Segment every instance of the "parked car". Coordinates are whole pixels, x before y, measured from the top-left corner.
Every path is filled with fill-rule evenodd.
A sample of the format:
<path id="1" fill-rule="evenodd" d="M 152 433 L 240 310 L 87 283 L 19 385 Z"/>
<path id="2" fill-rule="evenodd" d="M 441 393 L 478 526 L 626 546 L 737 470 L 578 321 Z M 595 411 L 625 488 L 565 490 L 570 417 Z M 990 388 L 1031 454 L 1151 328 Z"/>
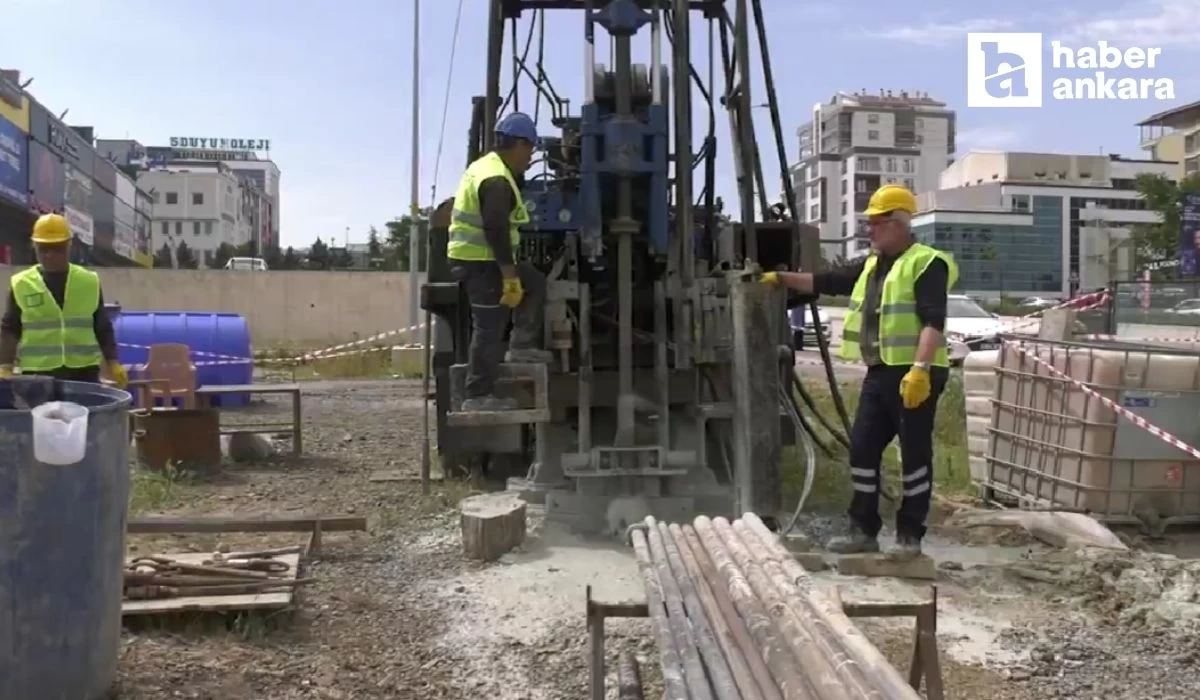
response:
<path id="1" fill-rule="evenodd" d="M 1062 302 L 1057 299 L 1046 297 L 1035 296 L 1022 299 L 1017 306 L 1031 310 L 1050 308 L 1057 306 Z"/>
<path id="2" fill-rule="evenodd" d="M 266 271 L 268 268 L 264 259 L 256 257 L 232 257 L 224 265 L 225 270 L 233 270 Z"/>
<path id="3" fill-rule="evenodd" d="M 808 303 L 789 310 L 789 321 L 792 332 L 793 344 L 796 350 L 803 350 L 806 333 L 810 338 L 815 336 L 816 327 L 812 319 L 808 318 L 810 309 Z M 817 310 L 817 320 L 820 324 L 822 334 L 828 339 L 830 335 L 831 327 L 828 316 L 818 305 Z"/>
<path id="4" fill-rule="evenodd" d="M 1185 300 L 1177 304 L 1173 307 L 1167 310 L 1167 313 L 1185 315 L 1200 315 L 1200 298 L 1194 298 Z"/>
<path id="5" fill-rule="evenodd" d="M 999 345 L 998 336 L 1004 330 L 999 316 L 986 310 L 975 301 L 966 295 L 949 295 L 947 301 L 946 335 L 949 340 L 965 343 L 970 351 L 997 349 Z"/>

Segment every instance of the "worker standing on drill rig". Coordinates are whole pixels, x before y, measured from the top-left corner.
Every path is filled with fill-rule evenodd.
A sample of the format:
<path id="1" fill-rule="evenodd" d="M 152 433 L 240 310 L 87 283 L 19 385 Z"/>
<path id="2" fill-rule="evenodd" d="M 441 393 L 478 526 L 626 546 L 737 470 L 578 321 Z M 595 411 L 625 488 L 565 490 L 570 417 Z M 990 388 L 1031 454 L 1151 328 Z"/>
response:
<path id="1" fill-rule="evenodd" d="M 831 540 L 827 547 L 835 553 L 875 552 L 879 549 L 877 536 L 883 524 L 878 512 L 882 455 L 895 436 L 900 438 L 902 465 L 903 499 L 896 517 L 896 547 L 887 554 L 895 559 L 912 559 L 919 555 L 932 495 L 933 434 L 936 405 L 948 378 L 949 359 L 944 334 L 948 292 L 958 278 L 957 266 L 949 255 L 914 240 L 910 220 L 917 210 L 915 195 L 900 185 L 884 185 L 871 196 L 866 213 L 872 253 L 861 262 L 846 269 L 820 273 L 772 272 L 763 275 L 763 282 L 783 285 L 805 294 L 850 296 L 840 353 L 843 359 L 863 362 L 868 366 L 850 438 L 850 461 L 853 495 L 849 510 L 851 534 Z"/>
<path id="2" fill-rule="evenodd" d="M 11 276 L 7 307 L 0 322 L 0 378 L 12 377 L 14 360 L 19 357 L 22 374 L 46 375 L 63 380 L 99 383 L 103 364 L 114 381 L 123 388 L 128 382 L 127 372 L 118 360 L 113 326 L 104 307 L 99 277 L 96 273 L 70 262 L 71 233 L 68 222 L 61 214 L 45 214 L 35 222 L 31 239 L 39 263 Z"/>
<path id="3" fill-rule="evenodd" d="M 512 363 L 549 363 L 553 356 L 541 348 L 546 280 L 533 265 L 513 261 L 520 242 L 520 226 L 530 221 L 519 184 L 530 164 L 539 139 L 531 117 L 515 111 L 500 121 L 495 130 L 496 148 L 470 164 L 460 181 L 455 196 L 447 249 L 453 275 L 466 288 L 473 319 L 464 402 L 460 409 L 465 412 L 513 410 L 518 407 L 515 400 L 495 395 L 501 357 Z M 506 355 L 503 340 L 511 312 L 513 327 Z"/>

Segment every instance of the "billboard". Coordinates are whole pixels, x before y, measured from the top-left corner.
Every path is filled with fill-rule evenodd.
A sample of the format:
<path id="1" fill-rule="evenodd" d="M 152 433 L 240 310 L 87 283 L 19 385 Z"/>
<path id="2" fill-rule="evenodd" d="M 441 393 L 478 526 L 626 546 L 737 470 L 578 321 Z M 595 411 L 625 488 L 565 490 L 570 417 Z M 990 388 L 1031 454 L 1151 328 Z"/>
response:
<path id="1" fill-rule="evenodd" d="M 135 254 L 137 238 L 136 231 L 136 220 L 134 206 L 119 199 L 114 199 L 114 230 L 112 242 L 112 250 L 117 254 L 131 261 L 135 260 Z"/>
<path id="2" fill-rule="evenodd" d="M 30 131 L 30 101 L 18 84 L 0 72 L 0 118 L 7 120 L 16 126 L 24 135 Z"/>
<path id="3" fill-rule="evenodd" d="M 31 106 L 30 139 L 44 144 L 65 163 L 80 170 L 90 179 L 93 173 L 95 156 L 92 148 L 79 134 L 48 113 L 41 105 L 35 102 Z"/>
<path id="4" fill-rule="evenodd" d="M 91 214 L 92 180 L 90 175 L 71 165 L 65 163 L 64 168 L 65 189 L 64 198 L 64 213 L 76 240 L 80 241 L 90 246 L 94 243 L 93 219 Z"/>
<path id="5" fill-rule="evenodd" d="M 29 188 L 31 195 L 30 208 L 40 213 L 61 213 L 63 209 L 65 190 L 65 175 L 62 161 L 44 145 L 34 140 L 30 140 L 28 145 L 29 167 Z"/>
<path id="6" fill-rule="evenodd" d="M 1193 276 L 1200 275 L 1200 194 L 1187 194 L 1184 198 L 1180 227 L 1179 253 L 1180 257 L 1180 275 Z"/>
<path id="7" fill-rule="evenodd" d="M 24 208 L 29 208 L 28 147 L 28 138 L 25 132 L 7 118 L 0 116 L 0 198 L 10 201 Z"/>

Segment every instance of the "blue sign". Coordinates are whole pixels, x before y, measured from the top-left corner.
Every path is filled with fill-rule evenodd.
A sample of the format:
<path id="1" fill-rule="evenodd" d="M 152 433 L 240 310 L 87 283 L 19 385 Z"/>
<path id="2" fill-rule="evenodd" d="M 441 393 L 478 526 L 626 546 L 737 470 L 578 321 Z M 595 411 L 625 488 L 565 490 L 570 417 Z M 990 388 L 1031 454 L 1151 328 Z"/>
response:
<path id="1" fill-rule="evenodd" d="M 1179 253 L 1180 257 L 1180 271 L 1182 275 L 1193 276 L 1200 275 L 1200 195 L 1194 194 L 1189 194 L 1184 197 L 1180 227 Z"/>
<path id="2" fill-rule="evenodd" d="M 14 124 L 3 117 L 0 117 L 0 196 L 27 208 L 29 204 L 28 163 L 28 136 Z"/>

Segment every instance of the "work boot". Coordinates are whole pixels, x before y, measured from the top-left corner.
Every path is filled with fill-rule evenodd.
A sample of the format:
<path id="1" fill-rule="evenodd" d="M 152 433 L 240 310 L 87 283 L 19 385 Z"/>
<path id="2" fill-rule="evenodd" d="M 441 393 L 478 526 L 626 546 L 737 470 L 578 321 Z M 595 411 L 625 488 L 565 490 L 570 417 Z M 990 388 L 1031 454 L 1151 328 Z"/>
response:
<path id="1" fill-rule="evenodd" d="M 879 552 L 879 545 L 876 537 L 870 536 L 856 528 L 852 528 L 850 534 L 830 539 L 826 546 L 827 551 L 837 554 L 851 554 L 875 552 Z"/>
<path id="2" fill-rule="evenodd" d="M 508 350 L 505 357 L 505 362 L 512 363 L 549 364 L 554 361 L 553 354 L 548 351 L 535 348 L 514 348 Z"/>
<path id="3" fill-rule="evenodd" d="M 492 396 L 466 398 L 459 409 L 463 412 L 485 412 L 514 410 L 518 408 L 519 404 L 515 399 Z"/>
<path id="4" fill-rule="evenodd" d="M 888 548 L 885 554 L 886 558 L 896 561 L 910 561 L 922 555 L 921 539 L 910 535 L 898 534 L 894 545 Z"/>

